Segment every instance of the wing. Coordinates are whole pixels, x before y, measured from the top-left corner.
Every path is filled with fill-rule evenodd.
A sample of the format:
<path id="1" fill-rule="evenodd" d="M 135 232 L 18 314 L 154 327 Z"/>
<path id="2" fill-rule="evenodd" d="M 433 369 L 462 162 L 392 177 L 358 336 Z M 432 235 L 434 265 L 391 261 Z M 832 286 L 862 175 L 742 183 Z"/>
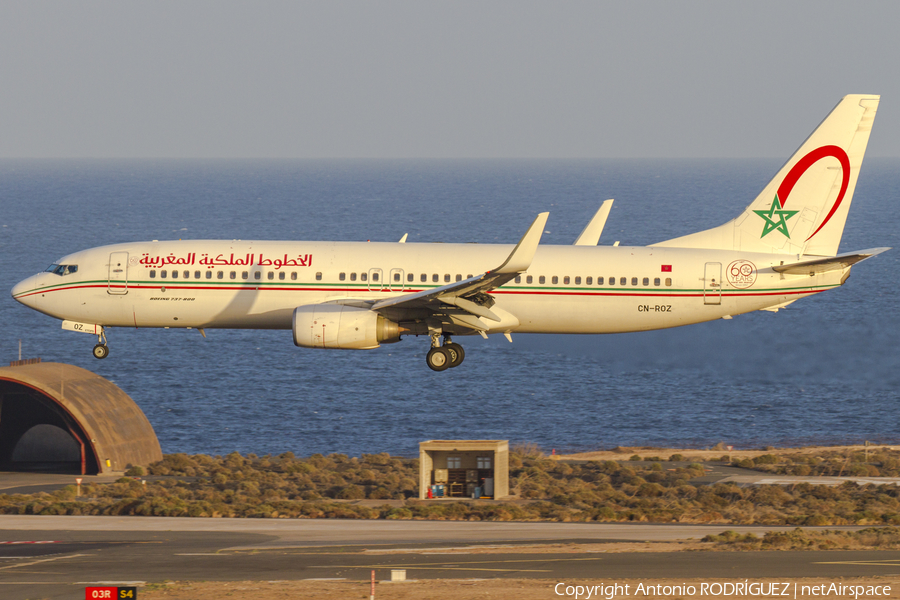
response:
<path id="1" fill-rule="evenodd" d="M 372 303 L 367 307 L 379 312 L 391 309 L 425 309 L 433 313 L 445 313 L 449 307 L 451 312 L 460 312 L 498 322 L 503 319 L 490 309 L 495 302 L 488 292 L 504 284 L 529 268 L 541 238 L 549 213 L 544 212 L 538 215 L 527 231 L 507 258 L 499 267 L 477 276 L 436 288 L 389 298 Z M 470 329 L 485 329 L 473 322 Z"/>

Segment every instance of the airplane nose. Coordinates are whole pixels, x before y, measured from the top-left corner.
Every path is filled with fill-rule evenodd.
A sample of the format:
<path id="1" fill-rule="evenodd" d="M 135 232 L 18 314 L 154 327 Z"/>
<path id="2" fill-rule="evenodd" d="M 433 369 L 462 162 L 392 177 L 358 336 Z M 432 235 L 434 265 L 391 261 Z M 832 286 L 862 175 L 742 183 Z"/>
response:
<path id="1" fill-rule="evenodd" d="M 12 297 L 19 302 L 28 306 L 32 305 L 37 297 L 36 293 L 29 296 L 28 292 L 34 289 L 34 277 L 30 277 L 15 285 L 12 289 L 11 292 Z"/>

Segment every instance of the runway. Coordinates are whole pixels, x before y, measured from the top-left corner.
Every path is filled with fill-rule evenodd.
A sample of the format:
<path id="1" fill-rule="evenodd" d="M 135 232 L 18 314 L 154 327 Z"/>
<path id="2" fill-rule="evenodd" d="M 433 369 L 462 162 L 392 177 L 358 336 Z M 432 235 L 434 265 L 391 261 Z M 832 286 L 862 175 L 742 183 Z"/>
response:
<path id="1" fill-rule="evenodd" d="M 900 551 L 720 552 L 676 552 L 608 553 L 601 551 L 534 554 L 515 548 L 527 542 L 568 543 L 696 539 L 727 528 L 760 534 L 773 528 L 681 525 L 387 521 L 209 519 L 0 516 L 0 596 L 8 599 L 77 597 L 89 585 L 137 585 L 168 580 L 259 581 L 341 578 L 365 581 L 373 568 L 380 578 L 388 578 L 390 569 L 406 569 L 409 578 L 528 578 L 568 580 L 667 577 L 687 578 L 838 577 L 900 574 Z M 477 554 L 478 545 L 502 545 L 490 554 Z M 449 555 L 447 547 L 469 548 Z"/>

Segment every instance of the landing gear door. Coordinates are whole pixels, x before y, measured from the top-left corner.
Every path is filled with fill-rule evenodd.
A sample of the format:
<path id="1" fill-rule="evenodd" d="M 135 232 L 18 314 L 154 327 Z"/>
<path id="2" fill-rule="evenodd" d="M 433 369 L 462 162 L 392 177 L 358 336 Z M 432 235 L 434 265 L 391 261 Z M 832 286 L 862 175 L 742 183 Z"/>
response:
<path id="1" fill-rule="evenodd" d="M 108 294 L 115 295 L 123 295 L 128 293 L 127 276 L 128 260 L 129 252 L 112 252 L 110 256 L 108 276 Z"/>
<path id="2" fill-rule="evenodd" d="M 722 264 L 717 262 L 705 263 L 704 280 L 704 289 L 703 298 L 706 305 L 721 305 L 722 281 Z"/>

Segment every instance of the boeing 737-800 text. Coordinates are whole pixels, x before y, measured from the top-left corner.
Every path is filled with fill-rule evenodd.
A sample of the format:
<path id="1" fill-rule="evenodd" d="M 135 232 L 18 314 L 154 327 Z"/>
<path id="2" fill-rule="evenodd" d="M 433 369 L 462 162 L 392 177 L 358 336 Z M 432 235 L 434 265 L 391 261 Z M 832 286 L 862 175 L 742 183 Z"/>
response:
<path id="1" fill-rule="evenodd" d="M 403 335 L 429 335 L 428 366 L 437 372 L 461 364 L 465 352 L 452 336 L 524 333 L 607 333 L 652 330 L 703 322 L 758 310 L 776 310 L 797 300 L 844 284 L 854 264 L 887 249 L 879 248 L 843 254 L 837 252 L 879 100 L 877 95 L 852 95 L 844 98 L 739 217 L 719 227 L 644 247 L 597 246 L 612 201 L 606 201 L 572 246 L 539 246 L 548 213 L 540 213 L 517 245 L 326 242 L 258 241 L 157 241 L 110 245 L 73 253 L 15 286 L 11 293 L 19 303 L 61 320 L 63 329 L 96 334 L 95 357 L 107 357 L 106 330 L 111 327 L 198 328 L 203 335 L 210 328 L 292 329 L 295 345 L 308 348 L 369 349 L 399 341 Z"/>

